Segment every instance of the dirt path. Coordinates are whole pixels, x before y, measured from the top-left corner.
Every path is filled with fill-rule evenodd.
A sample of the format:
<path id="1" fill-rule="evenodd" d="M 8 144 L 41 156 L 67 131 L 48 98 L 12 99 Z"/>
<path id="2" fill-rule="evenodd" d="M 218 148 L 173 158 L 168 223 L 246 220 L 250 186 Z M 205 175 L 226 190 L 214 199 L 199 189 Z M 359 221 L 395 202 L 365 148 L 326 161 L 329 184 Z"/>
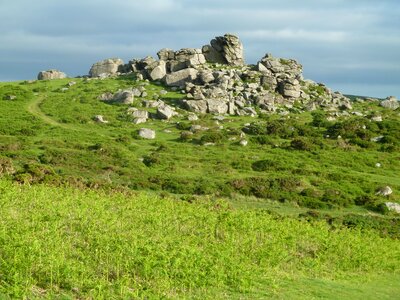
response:
<path id="1" fill-rule="evenodd" d="M 35 116 L 39 118 L 44 122 L 50 125 L 55 126 L 61 127 L 66 129 L 70 129 L 68 125 L 60 123 L 43 113 L 40 108 L 40 104 L 45 100 L 45 96 L 38 96 L 33 99 L 27 106 L 27 111 Z"/>
<path id="2" fill-rule="evenodd" d="M 26 108 L 28 112 L 35 116 L 39 118 L 45 123 L 49 125 L 59 127 L 68 130 L 78 131 L 78 132 L 94 134 L 105 138 L 110 138 L 110 137 L 104 134 L 94 131 L 92 130 L 94 129 L 78 126 L 74 124 L 70 124 L 60 123 L 44 113 L 41 109 L 40 106 L 46 99 L 46 95 L 41 95 L 34 98 L 27 104 Z"/>

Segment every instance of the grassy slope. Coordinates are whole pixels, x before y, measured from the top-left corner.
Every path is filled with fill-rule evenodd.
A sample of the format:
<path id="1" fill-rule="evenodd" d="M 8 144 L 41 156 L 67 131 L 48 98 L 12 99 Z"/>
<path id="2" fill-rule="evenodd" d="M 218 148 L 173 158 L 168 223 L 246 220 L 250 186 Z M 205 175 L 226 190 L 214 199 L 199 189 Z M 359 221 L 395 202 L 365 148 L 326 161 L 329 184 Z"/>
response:
<path id="1" fill-rule="evenodd" d="M 254 299 L 276 298 L 281 299 L 310 299 L 314 298 L 335 299 L 395 299 L 400 291 L 400 245 L 398 240 L 380 237 L 374 232 L 345 229 L 333 230 L 324 223 L 313 223 L 275 216 L 259 210 L 235 210 L 225 201 L 201 201 L 190 203 L 166 198 L 162 199 L 142 192 L 133 194 L 112 193 L 40 186 L 21 186 L 2 180 L 0 186 L 0 294 L 14 298 L 78 298 L 115 299 L 135 297 L 141 298 Z"/>
<path id="2" fill-rule="evenodd" d="M 176 121 L 191 126 L 184 116 L 168 122 L 152 121 L 145 124 L 133 125 L 126 116 L 126 106 L 110 105 L 96 99 L 102 93 L 140 84 L 127 77 L 117 79 L 85 81 L 76 78 L 77 83 L 64 92 L 60 91 L 69 79 L 46 82 L 0 84 L 0 94 L 17 94 L 17 100 L 11 101 L 0 100 L 0 110 L 3 114 L 0 127 L 1 152 L 3 156 L 12 158 L 17 169 L 22 173 L 24 164 L 28 163 L 51 168 L 63 178 L 70 176 L 79 179 L 88 185 L 125 185 L 141 189 L 161 189 L 177 193 L 222 193 L 227 195 L 233 190 L 229 182 L 251 177 L 281 179 L 293 179 L 294 186 L 288 188 L 287 196 L 268 195 L 274 199 L 292 197 L 303 189 L 310 188 L 321 194 L 330 189 L 340 193 L 346 201 L 352 201 L 361 194 L 373 195 L 376 188 L 386 184 L 396 189 L 400 187 L 398 172 L 400 166 L 399 153 L 387 152 L 351 146 L 341 150 L 336 140 L 323 140 L 324 147 L 314 151 L 293 151 L 287 147 L 291 140 L 271 136 L 265 146 L 250 140 L 249 146 L 244 148 L 237 145 L 238 131 L 245 123 L 259 120 L 248 117 L 231 117 L 222 123 L 228 136 L 236 138 L 236 142 L 226 140 L 217 146 L 207 147 L 188 142 L 178 142 L 181 129 L 176 128 Z M 136 130 L 141 127 L 149 127 L 157 130 L 157 141 L 138 140 L 134 138 Z M 194 123 L 216 129 L 218 125 L 207 115 Z M 272 162 L 268 169 L 256 172 L 252 166 L 259 160 L 267 160 Z M 294 114 L 290 116 L 300 124 L 309 122 L 312 118 L 308 113 L 302 115 Z M 163 88 L 150 83 L 146 88 L 150 99 Z M 91 118 L 100 113 L 111 123 L 107 124 L 96 124 Z M 170 92 L 163 99 L 168 102 L 173 102 L 181 96 L 177 93 Z M 149 167 L 141 162 L 144 157 L 149 157 L 156 162 Z M 382 163 L 382 168 L 374 167 L 377 162 Z M 281 193 L 285 188 L 281 186 L 277 192 Z M 21 180 L 32 180 L 21 175 Z M 201 132 L 194 139 L 201 139 Z M 389 118 L 398 118 L 394 114 Z M 378 107 L 371 108 L 380 111 Z"/>
<path id="3" fill-rule="evenodd" d="M 74 186 L 125 188 L 164 190 L 163 199 L 141 192 L 133 196 L 47 187 L 17 187 L 4 180 L 0 184 L 1 209 L 0 214 L 0 279 L 1 293 L 14 297 L 71 297 L 116 298 L 139 297 L 260 299 L 274 297 L 280 299 L 319 298 L 342 299 L 394 299 L 399 293 L 398 265 L 400 260 L 398 240 L 378 237 L 376 232 L 351 230 L 338 226 L 297 220 L 298 213 L 305 213 L 309 209 L 297 205 L 303 200 L 302 190 L 310 189 L 319 200 L 328 189 L 338 194 L 328 199 L 335 209 L 320 209 L 319 214 L 339 217 L 352 213 L 362 217 L 376 215 L 364 207 L 351 205 L 358 196 L 373 196 L 377 187 L 389 184 L 395 191 L 391 201 L 398 201 L 400 157 L 397 151 L 382 151 L 379 144 L 369 143 L 366 148 L 329 139 L 323 139 L 323 146 L 309 151 L 296 151 L 287 146 L 291 139 L 268 135 L 266 144 L 257 143 L 250 135 L 248 147 L 241 147 L 226 138 L 222 143 L 207 148 L 195 142 L 181 142 L 177 121 L 182 129 L 190 123 L 182 116 L 169 121 L 150 121 L 145 124 L 133 125 L 127 117 L 125 106 L 109 105 L 96 99 L 102 93 L 140 84 L 127 77 L 116 79 L 84 81 L 80 79 L 67 91 L 60 91 L 70 80 L 28 83 L 24 82 L 0 83 L 0 164 L 3 175 L 7 174 L 5 166 L 12 164 L 17 173 L 10 177 L 24 183 L 47 182 L 53 184 L 70 183 Z M 246 183 L 247 178 L 275 179 L 271 192 L 260 198 L 237 194 L 238 190 L 229 190 L 229 182 Z M 195 202 L 196 197 L 182 195 L 187 202 L 172 201 L 168 193 L 233 195 L 228 201 Z M 221 124 L 233 132 L 249 122 L 264 120 L 247 117 L 230 117 Z M 397 112 L 384 111 L 375 104 L 361 104 L 355 108 L 374 111 L 389 120 L 398 120 Z M 135 132 L 140 126 L 157 130 L 157 139 L 153 141 L 136 139 Z M 208 115 L 193 123 L 216 129 L 218 125 Z M 311 114 L 290 114 L 299 125 L 311 122 Z M 161 86 L 152 84 L 145 86 L 150 98 L 161 90 Z M 170 91 L 163 99 L 169 103 L 181 98 L 180 93 Z M 96 124 L 91 118 L 98 114 L 103 114 L 110 124 Z M 261 171 L 254 170 L 254 164 L 263 160 L 270 162 L 269 167 Z M 17 100 L 2 100 L 4 95 L 17 95 Z M 142 161 L 147 156 L 153 163 L 147 167 Z M 391 216 L 378 216 L 382 220 L 396 220 Z M 383 232 L 397 229 L 389 224 Z M 347 207 L 343 207 L 340 201 L 351 201 Z M 382 168 L 375 168 L 375 162 L 381 162 Z M 196 134 L 195 141 L 203 135 Z"/>

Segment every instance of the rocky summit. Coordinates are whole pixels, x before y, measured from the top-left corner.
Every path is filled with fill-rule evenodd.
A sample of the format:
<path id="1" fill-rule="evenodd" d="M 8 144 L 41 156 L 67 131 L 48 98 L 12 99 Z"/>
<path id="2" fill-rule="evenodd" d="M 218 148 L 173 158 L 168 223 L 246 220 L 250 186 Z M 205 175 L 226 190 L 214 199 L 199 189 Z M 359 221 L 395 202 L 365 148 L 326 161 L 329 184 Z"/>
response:
<path id="1" fill-rule="evenodd" d="M 38 77 L 37 75 L 38 80 L 44 80 L 61 79 L 66 78 L 67 76 L 66 74 L 58 70 L 53 69 L 51 70 L 43 71 L 39 72 Z"/>
<path id="2" fill-rule="evenodd" d="M 95 63 L 88 72 L 90 77 L 101 78 L 129 73 L 134 73 L 138 80 L 158 81 L 169 87 L 179 89 L 187 96 L 181 103 L 181 107 L 196 113 L 204 113 L 238 115 L 255 115 L 259 112 L 264 113 L 278 112 L 290 109 L 305 110 L 313 110 L 320 108 L 340 113 L 352 109 L 350 100 L 338 92 L 333 92 L 323 84 L 304 79 L 302 73 L 302 65 L 293 59 L 278 58 L 268 53 L 255 64 L 245 65 L 243 45 L 237 36 L 230 34 L 213 38 L 209 44 L 199 48 L 184 48 L 176 51 L 165 48 L 158 51 L 156 58 L 150 56 L 140 59 L 133 59 L 126 64 L 120 59 L 108 59 Z M 121 91 L 117 97 L 125 93 Z"/>

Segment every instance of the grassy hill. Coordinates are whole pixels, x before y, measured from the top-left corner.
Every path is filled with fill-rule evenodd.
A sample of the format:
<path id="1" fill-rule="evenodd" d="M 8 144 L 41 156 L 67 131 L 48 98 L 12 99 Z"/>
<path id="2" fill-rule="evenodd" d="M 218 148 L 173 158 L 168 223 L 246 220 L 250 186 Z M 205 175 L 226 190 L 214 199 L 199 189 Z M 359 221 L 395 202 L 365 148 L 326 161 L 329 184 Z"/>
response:
<path id="1" fill-rule="evenodd" d="M 2 294 L 15 298 L 27 297 L 118 298 L 140 297 L 159 298 L 302 298 L 393 298 L 399 291 L 398 279 L 400 218 L 385 209 L 384 201 L 399 202 L 400 138 L 399 112 L 385 109 L 372 101 L 353 102 L 353 114 L 327 121 L 327 112 L 319 111 L 299 113 L 295 105 L 288 115 L 230 116 L 218 121 L 211 115 L 200 115 L 198 120 L 189 122 L 187 112 L 178 107 L 183 95 L 159 84 L 135 80 L 131 75 L 105 79 L 69 79 L 46 81 L 0 83 L 0 165 L 2 205 L 0 251 L 0 285 Z M 148 96 L 139 98 L 131 105 L 155 114 L 155 108 L 142 108 L 142 100 L 159 99 L 177 107 L 179 115 L 168 121 L 154 119 L 136 126 L 127 112 L 128 105 L 112 104 L 98 100 L 99 95 L 129 87 L 142 87 Z M 149 140 L 139 138 L 137 132 L 142 127 L 155 129 L 157 138 Z M 388 184 L 395 192 L 388 197 L 377 196 L 376 191 Z M 102 115 L 109 123 L 103 124 L 93 121 L 94 115 Z M 208 129 L 188 133 L 194 124 Z M 238 142 L 244 138 L 249 142 L 245 147 Z M 375 116 L 382 116 L 383 122 L 373 121 Z"/>

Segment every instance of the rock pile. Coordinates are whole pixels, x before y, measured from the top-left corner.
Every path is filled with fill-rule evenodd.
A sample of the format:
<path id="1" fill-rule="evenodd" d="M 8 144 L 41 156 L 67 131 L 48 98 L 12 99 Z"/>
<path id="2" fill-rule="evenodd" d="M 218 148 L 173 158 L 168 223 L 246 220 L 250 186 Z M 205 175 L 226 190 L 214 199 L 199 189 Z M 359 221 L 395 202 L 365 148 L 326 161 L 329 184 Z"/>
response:
<path id="1" fill-rule="evenodd" d="M 52 69 L 51 70 L 43 71 L 39 72 L 38 77 L 37 75 L 38 80 L 44 80 L 61 79 L 66 78 L 67 76 L 66 74 L 58 70 Z"/>
<path id="2" fill-rule="evenodd" d="M 259 113 L 267 113 L 272 112 L 285 113 L 289 110 L 295 111 L 314 110 L 320 107 L 332 112 L 335 116 L 352 109 L 350 99 L 337 92 L 333 92 L 323 84 L 316 83 L 310 80 L 304 80 L 302 73 L 302 65 L 292 59 L 277 58 L 268 53 L 254 65 L 248 65 L 244 64 L 243 46 L 238 37 L 231 34 L 226 34 L 211 40 L 210 44 L 198 49 L 194 48 L 186 48 L 176 51 L 166 48 L 162 49 L 157 53 L 158 59 L 148 56 L 142 59 L 135 59 L 124 65 L 121 59 L 110 59 L 94 64 L 89 72 L 91 76 L 104 76 L 122 73 L 135 73 L 138 80 L 145 79 L 152 81 L 159 81 L 170 87 L 180 89 L 186 96 L 180 105 L 184 108 L 195 113 L 205 113 L 255 116 Z M 112 101 L 129 104 L 134 100 L 130 93 L 124 91 L 111 97 Z M 158 114 L 160 118 L 170 119 L 172 113 L 167 108 L 168 114 L 160 108 Z"/>

